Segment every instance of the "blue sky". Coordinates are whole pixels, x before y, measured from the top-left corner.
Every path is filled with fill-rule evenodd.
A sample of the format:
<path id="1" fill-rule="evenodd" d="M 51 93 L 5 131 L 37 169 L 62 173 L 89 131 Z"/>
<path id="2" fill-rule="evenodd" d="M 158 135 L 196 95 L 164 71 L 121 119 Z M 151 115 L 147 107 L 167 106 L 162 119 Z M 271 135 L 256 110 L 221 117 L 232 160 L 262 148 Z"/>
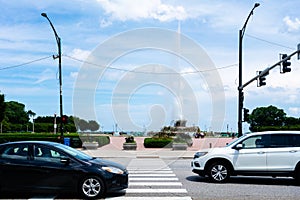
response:
<path id="1" fill-rule="evenodd" d="M 104 130 L 112 130 L 115 123 L 123 130 L 158 130 L 162 126 L 172 124 L 173 120 L 187 119 L 189 125 L 199 125 L 202 130 L 226 131 L 237 130 L 238 41 L 238 34 L 255 2 L 261 3 L 249 20 L 243 41 L 243 83 L 256 76 L 256 71 L 264 69 L 278 62 L 280 53 L 290 54 L 295 51 L 300 40 L 300 26 L 299 1 L 293 0 L 279 1 L 198 0 L 178 1 L 153 0 L 149 1 L 139 0 L 76 0 L 70 1 L 48 0 L 43 1 L 23 0 L 0 0 L 0 91 L 5 95 L 6 101 L 16 101 L 26 104 L 26 110 L 32 110 L 38 116 L 52 115 L 59 112 L 59 94 L 58 61 L 51 58 L 58 53 L 53 32 L 47 20 L 41 16 L 41 12 L 46 12 L 62 40 L 63 98 L 64 113 L 68 115 L 77 115 L 88 120 L 97 120 Z M 266 86 L 257 88 L 255 82 L 245 88 L 245 100 L 244 105 L 252 111 L 256 107 L 274 105 L 285 110 L 288 116 L 299 117 L 300 113 L 299 90 L 299 62 L 295 55 L 291 60 L 292 73 L 279 74 L 279 67 L 271 71 Z M 201 62 L 208 62 L 207 66 L 196 66 L 183 56 L 185 50 L 196 57 L 200 54 Z M 128 49 L 132 44 L 146 39 L 154 39 L 153 44 L 136 49 Z M 124 54 L 114 58 L 110 58 L 117 49 L 125 49 Z M 164 43 L 175 44 L 175 49 L 159 49 Z M 192 52 L 191 46 L 185 47 L 188 42 L 200 47 L 201 51 Z M 85 86 L 90 88 L 82 90 L 91 99 L 87 100 L 80 92 Z M 84 75 L 84 69 L 89 73 L 81 83 L 79 78 Z M 175 33 L 180 33 L 180 38 L 168 38 Z M 147 35 L 152 28 L 158 29 L 151 35 Z M 141 30 L 147 31 L 142 35 L 134 36 Z M 106 57 L 110 61 L 103 66 L 102 62 Z M 117 40 L 119 36 L 124 36 L 121 42 Z M 247 131 L 248 127 L 245 123 L 243 130 Z M 214 80 L 219 84 L 215 87 Z M 212 71 L 207 70 L 208 65 Z"/>

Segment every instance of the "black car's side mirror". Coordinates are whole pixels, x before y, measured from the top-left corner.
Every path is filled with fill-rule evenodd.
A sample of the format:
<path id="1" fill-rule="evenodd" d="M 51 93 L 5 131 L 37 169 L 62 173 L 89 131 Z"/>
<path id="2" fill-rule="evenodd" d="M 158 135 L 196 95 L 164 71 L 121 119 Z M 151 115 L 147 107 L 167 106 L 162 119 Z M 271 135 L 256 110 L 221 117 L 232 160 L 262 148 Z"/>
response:
<path id="1" fill-rule="evenodd" d="M 60 162 L 66 165 L 68 165 L 70 163 L 70 159 L 66 157 L 61 157 L 60 160 Z"/>

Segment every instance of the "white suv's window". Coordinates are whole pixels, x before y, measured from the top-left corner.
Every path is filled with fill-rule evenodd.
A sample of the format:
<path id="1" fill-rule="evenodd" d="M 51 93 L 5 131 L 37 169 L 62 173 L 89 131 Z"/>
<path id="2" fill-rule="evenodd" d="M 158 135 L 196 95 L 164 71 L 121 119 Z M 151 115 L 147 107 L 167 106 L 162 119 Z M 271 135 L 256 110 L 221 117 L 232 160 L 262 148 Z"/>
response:
<path id="1" fill-rule="evenodd" d="M 294 134 L 274 134 L 272 135 L 271 136 L 270 147 L 272 148 L 276 148 L 293 147 L 300 147 L 300 135 Z"/>
<path id="2" fill-rule="evenodd" d="M 241 144 L 243 145 L 243 149 L 261 148 L 263 148 L 265 143 L 264 142 L 264 141 L 261 135 L 257 136 L 250 137 L 244 140 Z"/>

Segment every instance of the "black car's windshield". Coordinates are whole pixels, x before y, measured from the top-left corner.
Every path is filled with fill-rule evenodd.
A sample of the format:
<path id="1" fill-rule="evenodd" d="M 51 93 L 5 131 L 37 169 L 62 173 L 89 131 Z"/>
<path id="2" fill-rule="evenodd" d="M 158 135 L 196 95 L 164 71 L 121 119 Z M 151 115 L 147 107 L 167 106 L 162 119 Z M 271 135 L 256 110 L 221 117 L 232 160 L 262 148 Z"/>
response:
<path id="1" fill-rule="evenodd" d="M 77 158 L 77 159 L 84 160 L 90 160 L 94 158 L 82 152 L 68 146 L 60 144 L 57 144 L 56 147 L 60 149 Z"/>

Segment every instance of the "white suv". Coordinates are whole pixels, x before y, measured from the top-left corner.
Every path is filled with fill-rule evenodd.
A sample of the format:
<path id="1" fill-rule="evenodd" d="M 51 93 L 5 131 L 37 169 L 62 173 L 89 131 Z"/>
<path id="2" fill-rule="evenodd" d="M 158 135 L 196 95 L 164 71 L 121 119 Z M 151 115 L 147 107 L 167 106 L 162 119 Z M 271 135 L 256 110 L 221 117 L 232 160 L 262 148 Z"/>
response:
<path id="1" fill-rule="evenodd" d="M 239 138 L 226 146 L 227 147 L 209 149 L 197 152 L 194 156 L 192 163 L 193 172 L 198 174 L 201 176 L 207 176 L 214 182 L 226 182 L 230 176 L 239 175 L 271 176 L 275 177 L 278 176 L 291 176 L 295 178 L 299 181 L 300 179 L 300 131 L 274 131 L 270 132 L 260 132 L 247 134 Z"/>

